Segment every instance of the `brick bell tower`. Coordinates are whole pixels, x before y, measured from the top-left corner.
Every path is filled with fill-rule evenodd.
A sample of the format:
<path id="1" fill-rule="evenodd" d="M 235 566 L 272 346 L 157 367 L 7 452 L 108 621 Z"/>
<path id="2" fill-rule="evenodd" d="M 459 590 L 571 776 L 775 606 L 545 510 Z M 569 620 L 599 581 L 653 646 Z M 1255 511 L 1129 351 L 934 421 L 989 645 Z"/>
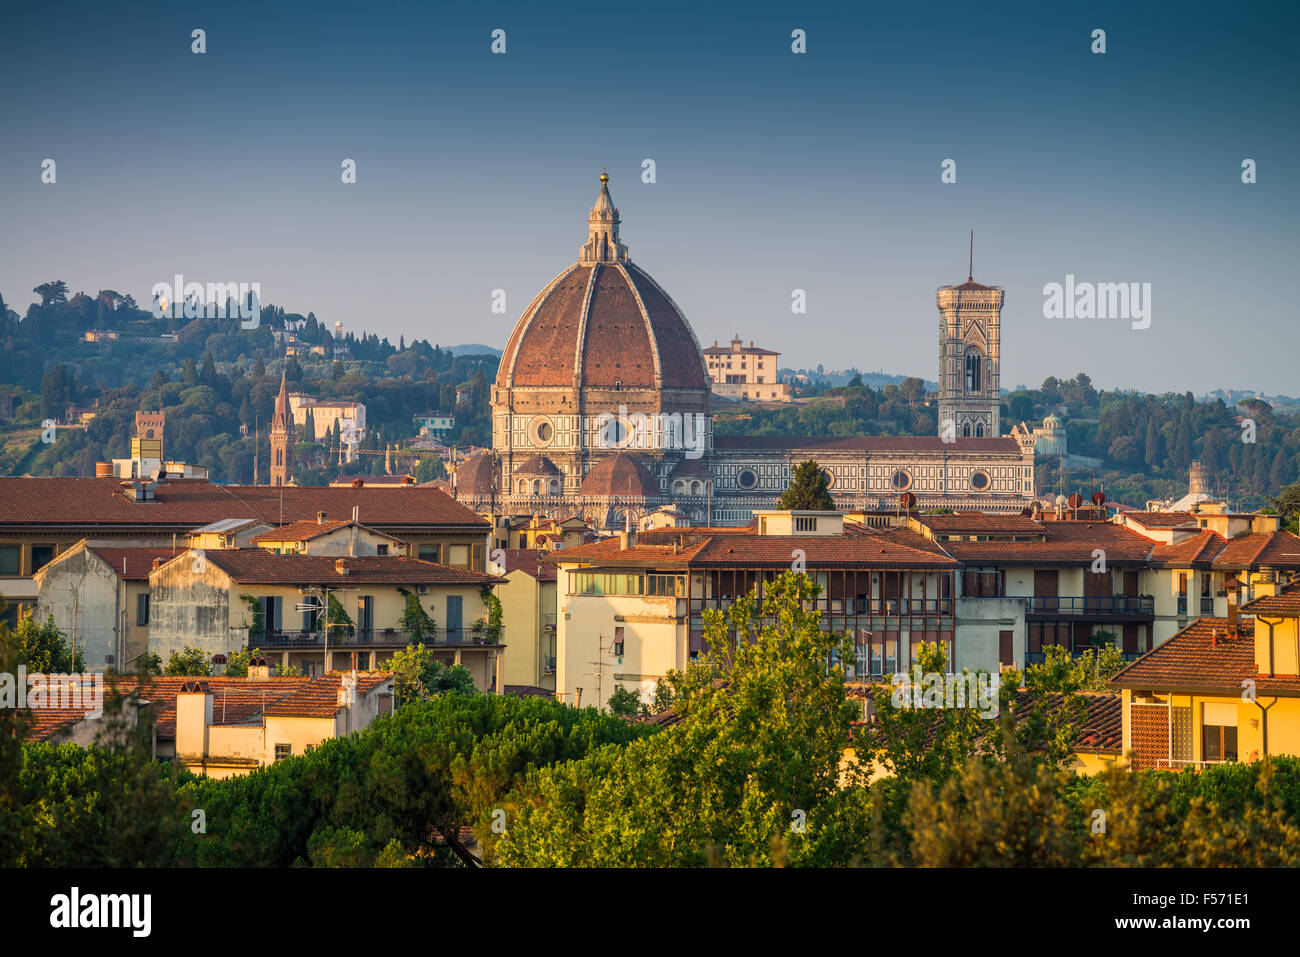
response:
<path id="1" fill-rule="evenodd" d="M 946 425 L 957 439 L 1001 436 L 999 376 L 1000 352 L 1000 313 L 1005 298 L 1002 287 L 981 285 L 973 280 L 973 230 L 968 280 L 960 284 L 939 287 L 936 294 L 939 315 L 939 431 L 942 438 Z"/>
<path id="2" fill-rule="evenodd" d="M 296 438 L 293 418 L 288 398 L 286 373 L 282 372 L 282 382 L 280 391 L 276 399 L 270 434 L 271 462 L 270 471 L 270 485 L 277 486 L 291 484 L 294 470 L 294 453 Z"/>

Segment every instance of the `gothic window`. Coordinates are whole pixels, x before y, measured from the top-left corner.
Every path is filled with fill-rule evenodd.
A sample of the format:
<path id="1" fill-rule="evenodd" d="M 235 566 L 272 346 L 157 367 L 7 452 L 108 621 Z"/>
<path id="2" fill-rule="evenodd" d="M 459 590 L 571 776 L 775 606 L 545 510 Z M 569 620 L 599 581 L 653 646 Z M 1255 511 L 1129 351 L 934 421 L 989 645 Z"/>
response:
<path id="1" fill-rule="evenodd" d="M 696 495 L 701 494 L 701 484 L 697 481 L 691 482 L 691 494 Z"/>
<path id="2" fill-rule="evenodd" d="M 979 392 L 982 388 L 982 377 L 981 356 L 976 350 L 966 353 L 965 360 L 965 388 L 967 392 Z"/>
<path id="3" fill-rule="evenodd" d="M 983 426 L 982 424 L 977 424 L 975 432 L 976 437 L 983 437 L 984 433 Z"/>
<path id="4" fill-rule="evenodd" d="M 963 424 L 963 437 L 971 437 L 971 428 L 969 423 Z"/>

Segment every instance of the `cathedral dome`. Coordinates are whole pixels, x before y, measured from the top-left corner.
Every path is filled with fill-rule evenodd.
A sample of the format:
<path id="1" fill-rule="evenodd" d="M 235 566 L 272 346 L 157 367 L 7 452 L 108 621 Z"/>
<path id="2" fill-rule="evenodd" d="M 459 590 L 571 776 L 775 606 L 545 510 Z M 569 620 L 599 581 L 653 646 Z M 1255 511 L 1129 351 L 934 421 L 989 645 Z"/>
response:
<path id="1" fill-rule="evenodd" d="M 490 453 L 483 452 L 473 456 L 456 467 L 454 471 L 455 485 L 459 495 L 487 495 L 493 492 L 493 462 Z"/>
<path id="2" fill-rule="evenodd" d="M 619 217 L 608 192 L 608 177 L 603 174 L 600 194 L 589 215 L 589 240 L 580 249 L 579 260 L 559 274 L 527 307 L 510 336 L 501 359 L 496 385 L 498 389 L 533 388 L 695 390 L 707 394 L 710 385 L 700 346 L 680 309 L 650 276 L 628 260 L 627 247 L 619 241 Z"/>
<path id="3" fill-rule="evenodd" d="M 617 497 L 643 499 L 660 497 L 660 490 L 658 484 L 647 468 L 635 457 L 626 453 L 618 452 L 604 458 L 593 467 L 581 483 L 580 496 L 613 498 Z"/>

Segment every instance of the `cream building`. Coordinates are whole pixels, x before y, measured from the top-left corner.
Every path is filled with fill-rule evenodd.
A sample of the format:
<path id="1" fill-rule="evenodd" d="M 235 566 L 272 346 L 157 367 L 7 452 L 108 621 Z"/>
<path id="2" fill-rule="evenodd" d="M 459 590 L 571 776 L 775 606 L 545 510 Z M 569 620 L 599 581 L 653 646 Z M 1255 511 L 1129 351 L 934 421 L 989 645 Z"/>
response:
<path id="1" fill-rule="evenodd" d="M 768 401 L 789 402 L 792 398 L 790 385 L 779 381 L 778 367 L 780 353 L 755 346 L 752 340 L 747 348 L 738 336 L 734 336 L 728 347 L 721 347 L 715 339 L 713 346 L 702 349 L 715 395 L 742 401 Z"/>

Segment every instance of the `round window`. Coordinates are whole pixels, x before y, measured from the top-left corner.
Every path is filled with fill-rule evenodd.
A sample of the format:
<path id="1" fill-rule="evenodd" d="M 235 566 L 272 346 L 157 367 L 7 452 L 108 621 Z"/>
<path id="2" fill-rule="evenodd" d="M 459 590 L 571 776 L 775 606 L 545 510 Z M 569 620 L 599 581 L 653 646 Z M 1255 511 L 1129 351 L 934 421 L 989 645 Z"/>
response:
<path id="1" fill-rule="evenodd" d="M 894 471 L 891 477 L 891 484 L 894 489 L 900 491 L 908 489 L 912 483 L 912 476 L 905 470 L 900 469 Z"/>
<path id="2" fill-rule="evenodd" d="M 554 427 L 552 422 L 544 416 L 539 416 L 533 420 L 530 431 L 533 445 L 539 447 L 546 447 L 551 443 L 554 437 Z"/>
<path id="3" fill-rule="evenodd" d="M 758 478 L 755 472 L 751 469 L 745 468 L 738 473 L 737 480 L 738 485 L 743 489 L 753 489 L 758 484 Z"/>
<path id="4" fill-rule="evenodd" d="M 970 485 L 973 490 L 978 491 L 982 491 L 987 490 L 990 486 L 990 478 L 987 472 L 983 471 L 975 471 L 970 478 Z"/>

